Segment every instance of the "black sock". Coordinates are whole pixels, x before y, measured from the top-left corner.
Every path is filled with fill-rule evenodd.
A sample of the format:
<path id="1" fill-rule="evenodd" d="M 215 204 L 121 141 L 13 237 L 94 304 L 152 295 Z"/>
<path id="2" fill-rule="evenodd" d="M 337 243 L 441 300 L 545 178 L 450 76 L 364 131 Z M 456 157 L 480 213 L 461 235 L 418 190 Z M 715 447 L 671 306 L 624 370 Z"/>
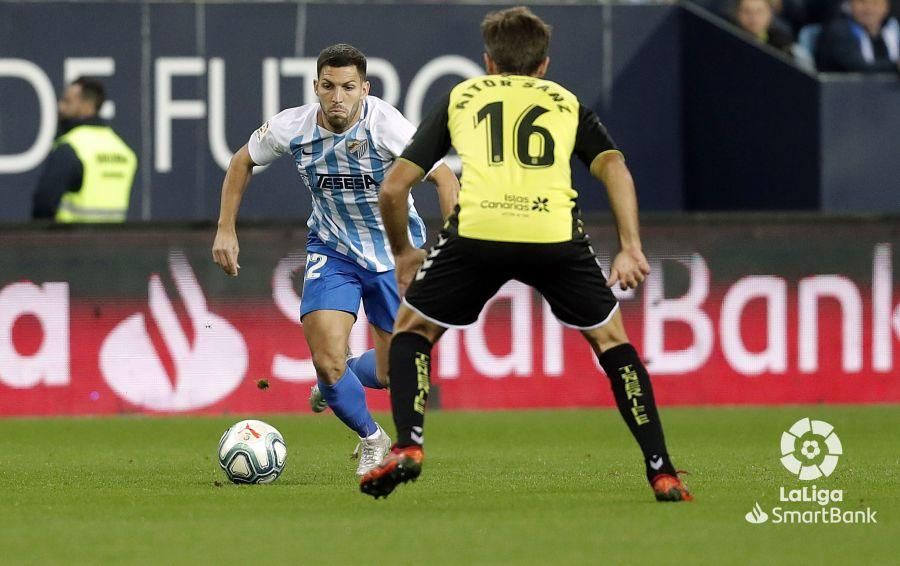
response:
<path id="1" fill-rule="evenodd" d="M 647 476 L 649 481 L 660 472 L 675 475 L 675 470 L 669 458 L 648 372 L 631 344 L 626 343 L 610 349 L 598 356 L 598 360 L 609 378 L 616 402 L 621 414 L 640 447 L 644 456 Z"/>
<path id="2" fill-rule="evenodd" d="M 397 446 L 402 447 L 423 444 L 424 413 L 430 387 L 430 368 L 432 343 L 422 335 L 410 332 L 404 332 L 394 335 L 391 342 L 389 358 L 389 369 L 390 391 L 393 416 L 397 432 Z"/>

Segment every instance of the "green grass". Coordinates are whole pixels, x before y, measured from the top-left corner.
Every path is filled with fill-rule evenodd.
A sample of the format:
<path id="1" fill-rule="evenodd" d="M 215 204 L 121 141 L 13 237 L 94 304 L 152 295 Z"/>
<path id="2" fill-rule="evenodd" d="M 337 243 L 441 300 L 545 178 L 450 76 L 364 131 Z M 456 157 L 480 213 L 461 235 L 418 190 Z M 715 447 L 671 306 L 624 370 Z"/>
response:
<path id="1" fill-rule="evenodd" d="M 0 563 L 5 564 L 418 564 L 423 565 L 477 563 L 516 564 L 895 564 L 900 525 L 897 519 L 900 409 L 883 407 L 795 407 L 772 409 L 668 409 L 663 415 L 676 465 L 691 471 L 688 480 L 698 499 L 692 504 L 657 504 L 646 486 L 638 451 L 617 412 L 605 410 L 486 413 L 430 413 L 428 421 L 428 459 L 419 482 L 401 487 L 387 500 L 374 501 L 358 492 L 349 455 L 355 442 L 332 416 L 268 416 L 286 437 L 289 453 L 285 474 L 272 486 L 226 485 L 213 455 L 221 432 L 237 418 L 146 418 L 3 420 L 0 445 Z M 780 432 L 804 415 L 833 423 L 846 451 L 833 475 L 816 485 L 845 491 L 845 509 L 871 507 L 878 511 L 878 525 L 749 525 L 743 518 L 757 500 L 767 510 L 778 504 L 778 486 L 800 486 L 779 464 Z"/>

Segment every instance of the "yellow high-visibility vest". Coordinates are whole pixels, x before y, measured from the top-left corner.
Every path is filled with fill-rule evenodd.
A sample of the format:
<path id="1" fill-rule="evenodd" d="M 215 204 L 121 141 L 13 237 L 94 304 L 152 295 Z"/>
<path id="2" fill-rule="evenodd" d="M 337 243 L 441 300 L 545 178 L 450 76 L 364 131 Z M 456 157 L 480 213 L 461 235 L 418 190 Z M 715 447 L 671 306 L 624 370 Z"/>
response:
<path id="1" fill-rule="evenodd" d="M 66 192 L 62 198 L 55 218 L 57 222 L 124 222 L 128 209 L 131 190 L 137 167 L 137 159 L 134 153 L 109 126 L 83 125 L 76 127 L 56 140 L 56 145 L 67 144 L 74 150 L 83 167 L 82 187 L 78 192 Z"/>

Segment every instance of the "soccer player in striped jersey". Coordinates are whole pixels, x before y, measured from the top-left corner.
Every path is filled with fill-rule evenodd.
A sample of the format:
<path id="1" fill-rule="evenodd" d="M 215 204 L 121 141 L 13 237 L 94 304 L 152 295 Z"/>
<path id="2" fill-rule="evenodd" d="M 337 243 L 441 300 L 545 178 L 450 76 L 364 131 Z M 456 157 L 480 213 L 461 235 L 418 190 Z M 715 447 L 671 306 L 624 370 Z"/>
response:
<path id="1" fill-rule="evenodd" d="M 238 242 L 235 225 L 238 208 L 255 166 L 267 165 L 288 152 L 292 157 L 302 182 L 312 195 L 312 212 L 308 221 L 307 259 L 300 314 L 318 380 L 311 390 L 310 403 L 316 413 L 330 407 L 337 417 L 360 436 L 358 475 L 363 475 L 380 463 L 390 447 L 390 438 L 369 414 L 363 387 L 384 388 L 387 384 L 387 359 L 394 320 L 400 301 L 394 274 L 394 262 L 378 206 L 378 192 L 388 170 L 410 140 L 416 129 L 393 106 L 369 94 L 365 56 L 351 45 L 339 44 L 324 49 L 318 56 L 315 89 L 319 102 L 284 110 L 261 126 L 233 157 L 223 182 L 220 215 L 213 251 L 214 260 L 231 276 L 238 275 Z M 361 301 L 373 329 L 375 348 L 357 357 L 347 359 L 348 338 Z M 451 170 L 440 162 L 426 176 L 436 185 L 443 216 L 448 217 L 455 205 L 459 182 Z M 419 248 L 425 243 L 425 227 L 410 196 L 407 203 L 409 239 Z"/>

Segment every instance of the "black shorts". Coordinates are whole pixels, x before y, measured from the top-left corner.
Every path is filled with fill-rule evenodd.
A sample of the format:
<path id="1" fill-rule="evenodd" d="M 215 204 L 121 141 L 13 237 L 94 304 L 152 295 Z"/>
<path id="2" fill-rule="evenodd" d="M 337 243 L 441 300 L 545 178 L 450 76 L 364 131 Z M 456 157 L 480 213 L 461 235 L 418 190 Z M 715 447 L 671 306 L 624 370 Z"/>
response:
<path id="1" fill-rule="evenodd" d="M 404 302 L 421 316 L 443 327 L 460 327 L 474 324 L 486 303 L 509 280 L 518 280 L 536 289 L 547 301 L 557 319 L 565 325 L 584 330 L 599 327 L 609 321 L 619 305 L 610 288 L 587 239 L 548 244 L 500 242 L 472 239 L 442 232 L 406 293 Z"/>

